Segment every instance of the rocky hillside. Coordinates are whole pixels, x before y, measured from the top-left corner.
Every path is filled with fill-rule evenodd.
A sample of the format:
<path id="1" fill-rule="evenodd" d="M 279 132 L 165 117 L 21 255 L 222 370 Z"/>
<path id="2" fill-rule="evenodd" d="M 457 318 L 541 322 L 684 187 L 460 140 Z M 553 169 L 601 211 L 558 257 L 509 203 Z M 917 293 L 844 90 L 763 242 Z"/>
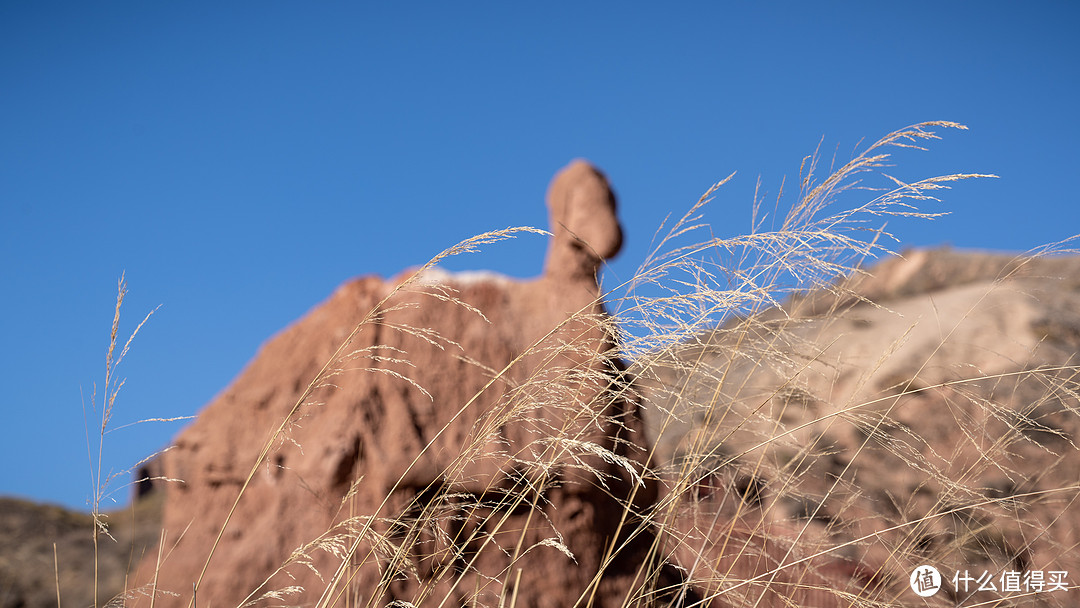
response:
<path id="1" fill-rule="evenodd" d="M 92 538 L 94 524 L 91 515 L 49 505 L 44 505 L 12 498 L 0 498 L 0 608 L 56 608 L 58 576 L 61 605 L 79 607 L 92 606 L 94 602 L 95 556 Z M 160 526 L 161 494 L 152 494 L 134 502 L 130 508 L 108 513 L 107 520 L 112 538 L 100 538 L 97 560 L 100 605 L 125 590 L 128 570 L 157 545 Z"/>
<path id="2" fill-rule="evenodd" d="M 1030 258 L 944 250 L 906 252 L 842 283 L 833 292 L 817 291 L 757 316 L 735 322 L 639 363 L 635 370 L 649 389 L 649 428 L 663 460 L 680 470 L 692 470 L 698 498 L 678 524 L 682 562 L 701 564 L 699 579 L 727 578 L 726 583 L 706 583 L 730 605 L 752 604 L 757 597 L 800 596 L 799 605 L 848 605 L 846 595 L 829 600 L 796 587 L 777 586 L 774 575 L 752 580 L 764 572 L 807 565 L 838 591 L 908 605 L 1076 605 L 1077 589 L 1048 591 L 1025 578 L 1068 572 L 1068 586 L 1080 584 L 1080 509 L 1076 505 L 1080 475 L 1080 386 L 1076 366 L 1080 348 L 1080 257 Z M 942 591 L 923 601 L 909 589 L 909 574 L 920 564 L 933 564 L 948 580 Z M 964 572 L 995 579 L 995 592 L 963 580 Z"/>

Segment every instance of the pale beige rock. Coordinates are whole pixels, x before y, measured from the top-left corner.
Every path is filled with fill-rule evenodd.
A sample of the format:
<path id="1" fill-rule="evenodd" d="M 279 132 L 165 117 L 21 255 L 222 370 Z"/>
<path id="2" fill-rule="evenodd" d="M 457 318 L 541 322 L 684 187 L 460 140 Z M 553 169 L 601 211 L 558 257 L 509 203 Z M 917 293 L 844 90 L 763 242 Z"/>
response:
<path id="1" fill-rule="evenodd" d="M 767 580 L 777 583 L 768 593 L 755 583 L 732 588 L 717 597 L 722 605 L 740 605 L 766 593 L 762 605 L 783 605 L 778 595 L 790 593 L 799 606 L 849 606 L 851 593 L 864 598 L 885 597 L 897 605 L 940 606 L 994 601 L 1000 594 L 985 591 L 968 597 L 943 592 L 926 602 L 907 589 L 909 572 L 926 562 L 947 573 L 1019 572 L 1080 571 L 1077 473 L 1080 469 L 1080 413 L 1076 377 L 1080 340 L 1080 257 L 1029 258 L 946 250 L 915 250 L 887 260 L 843 284 L 850 294 L 842 297 L 820 291 L 786 304 L 787 315 L 772 311 L 703 336 L 653 363 L 647 408 L 654 430 L 663 422 L 662 409 L 674 409 L 687 424 L 667 430 L 657 446 L 665 459 L 697 458 L 705 491 L 674 528 L 682 563 L 714 564 L 736 580 Z M 1029 596 L 1022 605 L 1075 606 L 1077 590 Z M 842 593 L 816 593 L 813 588 L 828 588 Z M 720 404 L 709 418 L 707 403 Z"/>

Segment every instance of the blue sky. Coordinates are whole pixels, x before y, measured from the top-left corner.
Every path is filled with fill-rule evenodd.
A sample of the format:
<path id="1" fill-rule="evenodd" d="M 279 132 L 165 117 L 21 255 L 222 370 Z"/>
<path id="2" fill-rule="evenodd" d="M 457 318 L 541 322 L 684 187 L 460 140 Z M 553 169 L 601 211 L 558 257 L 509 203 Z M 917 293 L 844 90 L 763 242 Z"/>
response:
<path id="1" fill-rule="evenodd" d="M 950 120 L 969 125 L 923 152 L 898 154 L 894 173 L 905 180 L 952 172 L 996 173 L 1001 179 L 961 183 L 928 210 L 952 212 L 933 222 L 891 224 L 904 244 L 1023 250 L 1080 233 L 1080 208 L 1074 192 L 1080 134 L 1080 5 L 1065 2 L 709 3 L 662 6 L 657 3 L 417 3 L 354 3 L 6 2 L 0 6 L 0 277 L 6 296 L 0 299 L 0 373 L 6 418 L 0 442 L 0 492 L 83 508 L 91 492 L 82 404 L 101 381 L 117 279 L 125 271 L 130 290 L 120 327 L 125 336 L 151 308 L 162 306 L 136 339 L 119 373 L 128 380 L 117 401 L 113 427 L 145 418 L 191 415 L 227 385 L 265 340 L 314 306 L 350 277 L 372 273 L 390 276 L 473 234 L 512 225 L 547 226 L 543 195 L 552 173 L 575 157 L 589 158 L 607 173 L 618 194 L 627 243 L 605 280 L 627 279 L 646 254 L 653 234 L 666 214 L 682 212 L 712 184 L 736 170 L 736 178 L 719 192 L 707 216 L 719 235 L 746 233 L 757 180 L 770 201 L 819 143 L 845 161 L 857 145 L 918 121 Z M 489 268 L 522 278 L 539 273 L 545 242 L 526 237 L 447 264 L 452 269 Z M 182 424 L 141 424 L 109 433 L 105 446 L 105 467 L 119 471 L 166 444 Z"/>

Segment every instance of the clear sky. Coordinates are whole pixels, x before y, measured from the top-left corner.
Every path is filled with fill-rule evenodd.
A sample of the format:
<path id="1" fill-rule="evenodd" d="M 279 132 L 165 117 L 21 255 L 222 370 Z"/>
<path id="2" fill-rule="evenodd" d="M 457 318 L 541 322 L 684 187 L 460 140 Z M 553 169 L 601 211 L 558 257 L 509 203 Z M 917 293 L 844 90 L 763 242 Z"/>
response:
<path id="1" fill-rule="evenodd" d="M 117 279 L 125 271 L 130 290 L 120 330 L 125 336 L 150 309 L 162 305 L 137 338 L 119 373 L 128 380 L 116 403 L 113 427 L 144 418 L 192 415 L 228 384 L 266 339 L 327 297 L 340 282 L 367 273 L 390 276 L 473 234 L 512 225 L 547 226 L 543 195 L 552 173 L 575 157 L 587 157 L 607 173 L 618 193 L 627 242 L 621 257 L 606 271 L 608 282 L 631 276 L 665 214 L 682 212 L 712 184 L 736 170 L 736 178 L 719 192 L 708 216 L 718 234 L 746 233 L 756 181 L 771 200 L 818 144 L 844 161 L 859 144 L 921 120 L 953 120 L 971 128 L 949 133 L 929 151 L 899 155 L 895 174 L 905 180 L 952 172 L 996 173 L 1001 179 L 961 183 L 929 210 L 953 213 L 934 222 L 896 224 L 902 244 L 1024 250 L 1080 232 L 1076 180 L 1080 157 L 1080 5 L 1070 2 L 857 2 L 608 3 L 354 3 L 262 2 L 6 2 L 0 5 L 0 378 L 5 419 L 0 429 L 0 492 L 84 508 L 91 491 L 83 408 L 95 383 L 101 384 Z M 529 236 L 447 264 L 452 269 L 489 268 L 521 278 L 539 273 L 545 242 Z M 167 443 L 183 423 L 122 427 L 106 437 L 105 467 L 120 471 Z"/>

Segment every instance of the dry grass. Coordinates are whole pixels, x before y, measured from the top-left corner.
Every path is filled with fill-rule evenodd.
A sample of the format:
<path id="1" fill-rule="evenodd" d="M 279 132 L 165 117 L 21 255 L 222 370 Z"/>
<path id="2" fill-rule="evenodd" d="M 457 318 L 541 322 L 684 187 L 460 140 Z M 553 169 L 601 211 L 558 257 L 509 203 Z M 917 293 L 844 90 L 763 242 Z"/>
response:
<path id="1" fill-rule="evenodd" d="M 532 441 L 500 455 L 524 471 L 511 489 L 476 493 L 432 486 L 407 505 L 392 504 L 390 492 L 374 512 L 356 513 L 353 491 L 344 496 L 337 525 L 292 553 L 279 572 L 318 569 L 333 554 L 338 566 L 322 572 L 316 607 L 379 606 L 386 590 L 405 577 L 419 590 L 405 606 L 443 606 L 448 592 L 468 585 L 475 605 L 526 606 L 512 582 L 521 573 L 509 567 L 495 574 L 474 571 L 484 551 L 505 551 L 508 565 L 542 546 L 572 552 L 558 530 L 539 542 L 508 526 L 510 512 L 541 519 L 546 492 L 569 478 L 593 484 L 663 485 L 655 504 L 641 505 L 634 490 L 624 496 L 618 540 L 606 548 L 607 564 L 635 539 L 656 536 L 625 606 L 678 604 L 696 598 L 717 606 L 873 606 L 924 605 L 906 586 L 912 566 L 932 562 L 948 574 L 964 566 L 998 576 L 1012 567 L 1080 570 L 1069 520 L 1079 485 L 1055 466 L 1076 466 L 1077 366 L 1040 364 L 1037 357 L 1012 371 L 940 370 L 937 349 L 895 370 L 891 363 L 915 329 L 910 328 L 861 362 L 862 377 L 840 384 L 847 367 L 819 339 L 866 303 L 843 277 L 864 272 L 862 262 L 888 252 L 883 224 L 890 216 L 933 218 L 918 207 L 957 180 L 988 176 L 948 175 L 907 184 L 888 177 L 885 190 L 869 190 L 863 180 L 883 175 L 891 147 L 916 147 L 937 137 L 935 129 L 964 127 L 936 121 L 892 133 L 820 179 L 817 154 L 804 161 L 796 200 L 772 230 L 762 230 L 768 218 L 760 217 L 750 235 L 724 239 L 712 237 L 701 213 L 720 182 L 676 222 L 662 228 L 657 246 L 630 282 L 602 295 L 611 315 L 598 315 L 590 304 L 545 339 L 576 323 L 622 337 L 614 352 L 599 352 L 594 339 L 537 342 L 528 354 L 487 372 L 491 380 L 473 400 L 495 387 L 510 386 L 496 406 L 479 420 L 444 479 L 460 479 L 475 459 L 489 452 L 498 429 L 543 407 L 561 414 L 535 423 Z M 358 362 L 382 357 L 384 374 L 408 366 L 409 353 L 356 347 L 355 338 L 371 324 L 401 310 L 404 290 L 467 307 L 452 290 L 419 280 L 438 260 L 517 233 L 517 229 L 483 234 L 441 254 L 377 305 L 318 372 L 254 461 L 217 538 L 237 524 L 232 515 L 251 482 L 326 388 Z M 610 417 L 613 403 L 648 400 L 654 453 L 647 468 L 613 443 L 597 440 L 594 429 L 619 429 L 626 421 Z M 940 594 L 926 601 L 930 605 L 1066 605 L 1077 596 L 1073 592 Z M 254 588 L 242 605 L 288 605 L 299 588 Z M 425 328 L 405 325 L 395 328 L 467 360 L 456 343 Z M 681 588 L 662 589 L 661 565 L 677 563 L 687 580 Z M 102 428 L 106 426 L 117 388 L 110 356 Z M 942 414 L 939 437 L 913 412 L 917 406 Z M 375 588 L 356 586 L 357 573 L 374 566 L 383 575 Z M 589 606 L 603 578 L 603 567 L 575 605 Z M 834 209 L 836 199 L 858 195 L 870 200 L 851 208 Z M 946 345 L 967 315 L 962 314 L 939 338 Z M 789 296 L 813 289 L 828 293 L 813 300 Z M 889 479 L 864 479 L 867 471 L 888 471 Z M 203 572 L 215 562 L 216 542 L 208 550 Z M 539 373 L 520 377 L 526 359 Z M 468 411 L 473 401 L 461 404 L 455 419 Z M 415 555 L 431 557 L 419 569 Z M 633 362 L 628 375 L 617 362 Z M 154 587 L 135 590 L 158 597 Z"/>

